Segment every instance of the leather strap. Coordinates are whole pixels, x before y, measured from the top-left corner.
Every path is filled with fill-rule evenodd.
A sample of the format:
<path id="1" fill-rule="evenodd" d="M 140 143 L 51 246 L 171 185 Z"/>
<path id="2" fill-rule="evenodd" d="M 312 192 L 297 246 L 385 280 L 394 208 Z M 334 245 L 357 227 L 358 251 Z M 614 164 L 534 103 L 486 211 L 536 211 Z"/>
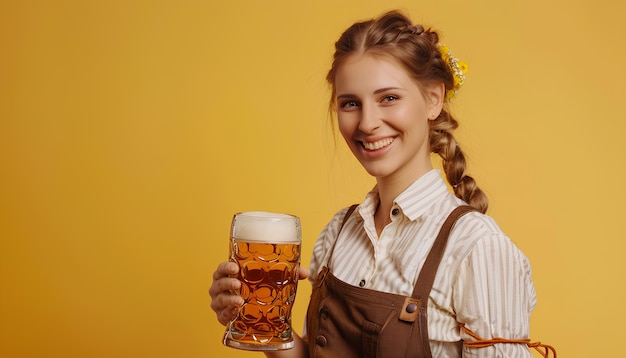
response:
<path id="1" fill-rule="evenodd" d="M 430 251 L 420 272 L 413 292 L 412 297 L 418 299 L 426 299 L 426 303 L 433 285 L 436 274 L 447 244 L 449 235 L 454 225 L 459 218 L 468 213 L 475 210 L 474 208 L 464 205 L 456 208 L 451 212 L 442 226 L 436 239 Z"/>
<path id="2" fill-rule="evenodd" d="M 340 232 L 343 227 L 347 221 L 358 205 L 359 204 L 353 204 L 347 211 L 344 217 L 341 225 L 338 232 Z"/>
<path id="3" fill-rule="evenodd" d="M 354 205 L 350 206 L 345 215 L 337 233 L 335 239 L 331 248 L 330 255 L 327 261 L 326 266 L 329 267 L 335 247 L 339 238 L 339 234 L 347 221 L 352 214 L 358 206 L 358 204 L 352 204 Z"/>
<path id="4" fill-rule="evenodd" d="M 471 342 L 464 341 L 463 345 L 474 348 L 483 348 L 492 346 L 496 344 L 502 343 L 517 344 L 522 344 L 526 345 L 530 348 L 535 349 L 542 357 L 546 358 L 550 358 L 550 353 L 556 358 L 557 354 L 555 348 L 549 345 L 538 342 L 531 342 L 530 339 L 506 339 L 497 337 L 490 339 L 484 339 L 479 336 L 469 329 L 463 324 L 461 324 L 461 328 L 469 335 L 476 340 Z"/>
<path id="5" fill-rule="evenodd" d="M 430 349 L 430 343 L 428 329 L 428 316 L 427 311 L 429 295 L 432 288 L 437 271 L 447 244 L 450 233 L 454 225 L 460 217 L 476 209 L 466 205 L 456 208 L 451 212 L 445 221 L 440 230 L 420 272 L 414 289 L 412 299 L 420 302 L 416 319 L 418 320 L 420 336 L 425 357 L 432 357 L 432 353 Z"/>

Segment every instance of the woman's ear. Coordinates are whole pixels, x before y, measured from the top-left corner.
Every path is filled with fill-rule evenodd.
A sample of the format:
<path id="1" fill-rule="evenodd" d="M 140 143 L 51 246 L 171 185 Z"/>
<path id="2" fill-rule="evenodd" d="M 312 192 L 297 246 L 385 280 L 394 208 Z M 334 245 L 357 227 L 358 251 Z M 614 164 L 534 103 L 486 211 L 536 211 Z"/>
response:
<path id="1" fill-rule="evenodd" d="M 428 119 L 432 120 L 436 119 L 442 111 L 443 105 L 445 98 L 445 86 L 442 82 L 439 82 L 428 85 L 425 90 L 425 96 L 427 101 L 430 105 Z"/>

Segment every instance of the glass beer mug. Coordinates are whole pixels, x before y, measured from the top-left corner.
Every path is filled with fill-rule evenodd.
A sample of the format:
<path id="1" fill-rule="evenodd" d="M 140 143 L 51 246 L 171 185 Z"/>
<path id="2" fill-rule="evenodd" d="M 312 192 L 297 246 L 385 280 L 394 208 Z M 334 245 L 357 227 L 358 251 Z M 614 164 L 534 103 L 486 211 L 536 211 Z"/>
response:
<path id="1" fill-rule="evenodd" d="M 241 282 L 241 289 L 239 293 L 244 300 L 236 318 L 228 324 L 223 342 L 226 346 L 249 350 L 280 350 L 294 347 L 291 323 L 291 311 L 295 299 L 298 280 L 298 270 L 300 263 L 301 229 L 299 218 L 291 215 L 265 212 L 243 212 L 234 215 L 231 227 L 229 259 L 238 264 L 240 269 L 237 277 Z"/>

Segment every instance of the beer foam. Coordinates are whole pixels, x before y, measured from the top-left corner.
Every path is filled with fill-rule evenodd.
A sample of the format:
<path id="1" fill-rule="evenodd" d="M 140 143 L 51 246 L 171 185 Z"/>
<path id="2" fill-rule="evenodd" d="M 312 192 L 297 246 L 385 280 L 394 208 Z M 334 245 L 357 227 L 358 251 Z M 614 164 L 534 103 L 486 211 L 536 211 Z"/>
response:
<path id="1" fill-rule="evenodd" d="M 292 215 L 260 211 L 250 211 L 237 214 L 233 223 L 232 234 L 236 240 L 246 241 L 274 243 L 299 243 L 301 240 L 301 233 L 300 222 L 298 218 Z"/>

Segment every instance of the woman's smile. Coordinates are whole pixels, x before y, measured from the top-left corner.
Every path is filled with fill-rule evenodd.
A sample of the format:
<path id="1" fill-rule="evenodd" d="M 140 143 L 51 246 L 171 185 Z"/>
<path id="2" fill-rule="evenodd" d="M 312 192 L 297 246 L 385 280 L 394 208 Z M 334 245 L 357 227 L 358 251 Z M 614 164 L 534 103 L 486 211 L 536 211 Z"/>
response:
<path id="1" fill-rule="evenodd" d="M 394 141 L 394 138 L 385 138 L 383 139 L 374 141 L 374 142 L 361 141 L 362 144 L 365 149 L 369 151 L 373 151 L 381 149 L 391 145 Z"/>

